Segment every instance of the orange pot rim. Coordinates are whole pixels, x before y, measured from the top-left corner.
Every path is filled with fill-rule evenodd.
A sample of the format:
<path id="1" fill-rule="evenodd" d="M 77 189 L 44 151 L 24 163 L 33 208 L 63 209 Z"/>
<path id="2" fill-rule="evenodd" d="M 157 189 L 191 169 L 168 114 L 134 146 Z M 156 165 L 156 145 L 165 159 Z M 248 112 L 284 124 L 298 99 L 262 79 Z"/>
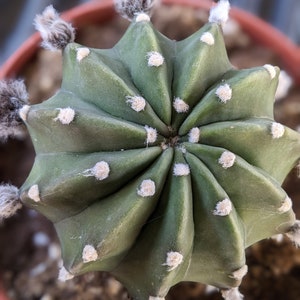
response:
<path id="1" fill-rule="evenodd" d="M 252 38 L 262 45 L 272 49 L 277 54 L 281 61 L 283 66 L 298 84 L 300 84 L 300 48 L 297 46 L 281 32 L 259 18 L 249 13 L 235 7 L 232 7 L 230 11 L 230 17 L 238 22 L 243 30 Z M 104 22 L 110 19 L 115 15 L 113 0 L 105 0 L 97 1 L 95 0 L 76 7 L 65 12 L 61 15 L 65 20 L 71 22 L 75 27 L 79 27 L 86 23 L 92 23 L 93 21 Z M 0 79 L 13 78 L 17 76 L 28 60 L 30 60 L 39 49 L 41 41 L 39 33 L 35 33 L 29 37 L 9 59 L 4 63 L 0 69 Z M 169 5 L 174 5 L 174 4 L 193 7 L 196 9 L 201 8 L 207 10 L 214 4 L 209 0 L 162 0 L 162 3 Z"/>

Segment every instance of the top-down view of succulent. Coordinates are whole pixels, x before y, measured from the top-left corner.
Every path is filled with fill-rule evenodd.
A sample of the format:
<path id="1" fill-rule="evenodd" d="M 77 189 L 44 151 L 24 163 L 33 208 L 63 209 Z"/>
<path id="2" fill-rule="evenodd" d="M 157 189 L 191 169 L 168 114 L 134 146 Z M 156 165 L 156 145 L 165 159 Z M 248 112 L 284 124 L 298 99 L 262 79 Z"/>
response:
<path id="1" fill-rule="evenodd" d="M 229 61 L 224 43 L 222 27 L 227 20 L 230 7 L 228 0 L 222 0 L 212 7 L 207 24 L 189 37 L 181 41 L 171 40 L 155 29 L 151 22 L 152 1 L 122 0 L 115 5 L 120 14 L 132 21 L 122 39 L 112 49 L 94 49 L 74 42 L 74 28 L 60 18 L 51 5 L 35 18 L 35 25 L 42 35 L 44 48 L 63 50 L 63 78 L 61 87 L 49 100 L 30 106 L 23 80 L 2 80 L 0 87 L 1 136 L 3 141 L 23 129 L 25 123 L 36 151 L 35 161 L 27 180 L 20 188 L 7 184 L 0 186 L 1 219 L 10 217 L 23 205 L 36 210 L 53 222 L 61 244 L 64 265 L 59 275 L 63 281 L 90 271 L 109 271 L 128 289 L 131 298 L 141 300 L 163 300 L 172 286 L 181 281 L 199 282 L 219 288 L 225 300 L 243 299 L 238 288 L 248 269 L 244 250 L 258 241 L 279 234 L 286 234 L 296 246 L 300 244 L 300 228 L 292 208 L 292 201 L 281 186 L 287 175 L 300 160 L 300 134 L 274 120 L 273 105 L 280 69 L 267 63 L 260 67 L 238 70 Z"/>

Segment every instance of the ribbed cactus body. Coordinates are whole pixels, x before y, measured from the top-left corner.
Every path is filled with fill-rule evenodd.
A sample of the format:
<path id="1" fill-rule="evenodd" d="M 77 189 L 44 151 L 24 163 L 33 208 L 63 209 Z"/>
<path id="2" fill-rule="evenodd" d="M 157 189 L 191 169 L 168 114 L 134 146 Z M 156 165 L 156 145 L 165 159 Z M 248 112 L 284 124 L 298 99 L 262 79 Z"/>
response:
<path id="1" fill-rule="evenodd" d="M 26 117 L 26 123 L 32 138 L 37 155 L 32 171 L 21 190 L 22 201 L 41 212 L 54 222 L 62 247 L 65 268 L 74 275 L 96 270 L 111 271 L 128 289 L 135 299 L 161 299 L 175 283 L 186 280 L 197 281 L 223 288 L 237 287 L 247 270 L 244 249 L 257 241 L 288 230 L 295 222 L 291 201 L 280 186 L 287 174 L 300 157 L 300 135 L 273 120 L 273 101 L 278 79 L 279 69 L 268 65 L 247 70 L 235 70 L 228 61 L 220 26 L 211 22 L 184 41 L 173 42 L 155 30 L 148 20 L 133 22 L 119 43 L 110 50 L 89 49 L 74 43 L 68 45 L 64 52 L 63 80 L 61 89 L 48 101 L 31 107 Z"/>

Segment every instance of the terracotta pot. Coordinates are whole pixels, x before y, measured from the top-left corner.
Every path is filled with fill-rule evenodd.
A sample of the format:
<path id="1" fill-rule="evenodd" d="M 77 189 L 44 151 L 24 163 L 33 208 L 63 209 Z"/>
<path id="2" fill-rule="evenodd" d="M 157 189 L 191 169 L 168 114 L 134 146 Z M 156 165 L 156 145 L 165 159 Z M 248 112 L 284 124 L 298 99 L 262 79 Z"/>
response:
<path id="1" fill-rule="evenodd" d="M 239 23 L 242 29 L 252 38 L 260 44 L 270 48 L 278 55 L 284 67 L 299 85 L 300 83 L 300 48 L 298 47 L 282 33 L 267 23 L 251 14 L 235 7 L 233 7 L 230 12 L 230 16 Z M 112 0 L 103 0 L 101 1 L 92 1 L 70 10 L 62 14 L 63 19 L 71 22 L 76 27 L 80 27 L 85 24 L 96 22 L 100 23 L 112 18 L 115 14 L 114 8 Z M 26 63 L 38 51 L 41 40 L 39 34 L 35 33 L 23 43 L 20 47 L 6 62 L 0 69 L 0 79 L 16 77 Z M 169 5 L 176 4 L 209 10 L 212 4 L 211 0 L 162 0 L 163 3 Z"/>

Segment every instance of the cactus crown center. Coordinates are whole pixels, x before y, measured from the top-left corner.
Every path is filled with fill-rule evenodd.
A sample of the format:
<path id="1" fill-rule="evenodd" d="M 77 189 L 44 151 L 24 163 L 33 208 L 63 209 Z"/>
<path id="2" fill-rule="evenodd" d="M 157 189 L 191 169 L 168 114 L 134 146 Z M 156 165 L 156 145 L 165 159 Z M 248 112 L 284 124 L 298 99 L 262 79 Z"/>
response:
<path id="1" fill-rule="evenodd" d="M 173 136 L 171 135 L 170 137 L 166 139 L 164 143 L 162 145 L 163 148 L 175 147 L 179 147 L 178 146 L 180 142 L 180 137 L 179 135 Z"/>

